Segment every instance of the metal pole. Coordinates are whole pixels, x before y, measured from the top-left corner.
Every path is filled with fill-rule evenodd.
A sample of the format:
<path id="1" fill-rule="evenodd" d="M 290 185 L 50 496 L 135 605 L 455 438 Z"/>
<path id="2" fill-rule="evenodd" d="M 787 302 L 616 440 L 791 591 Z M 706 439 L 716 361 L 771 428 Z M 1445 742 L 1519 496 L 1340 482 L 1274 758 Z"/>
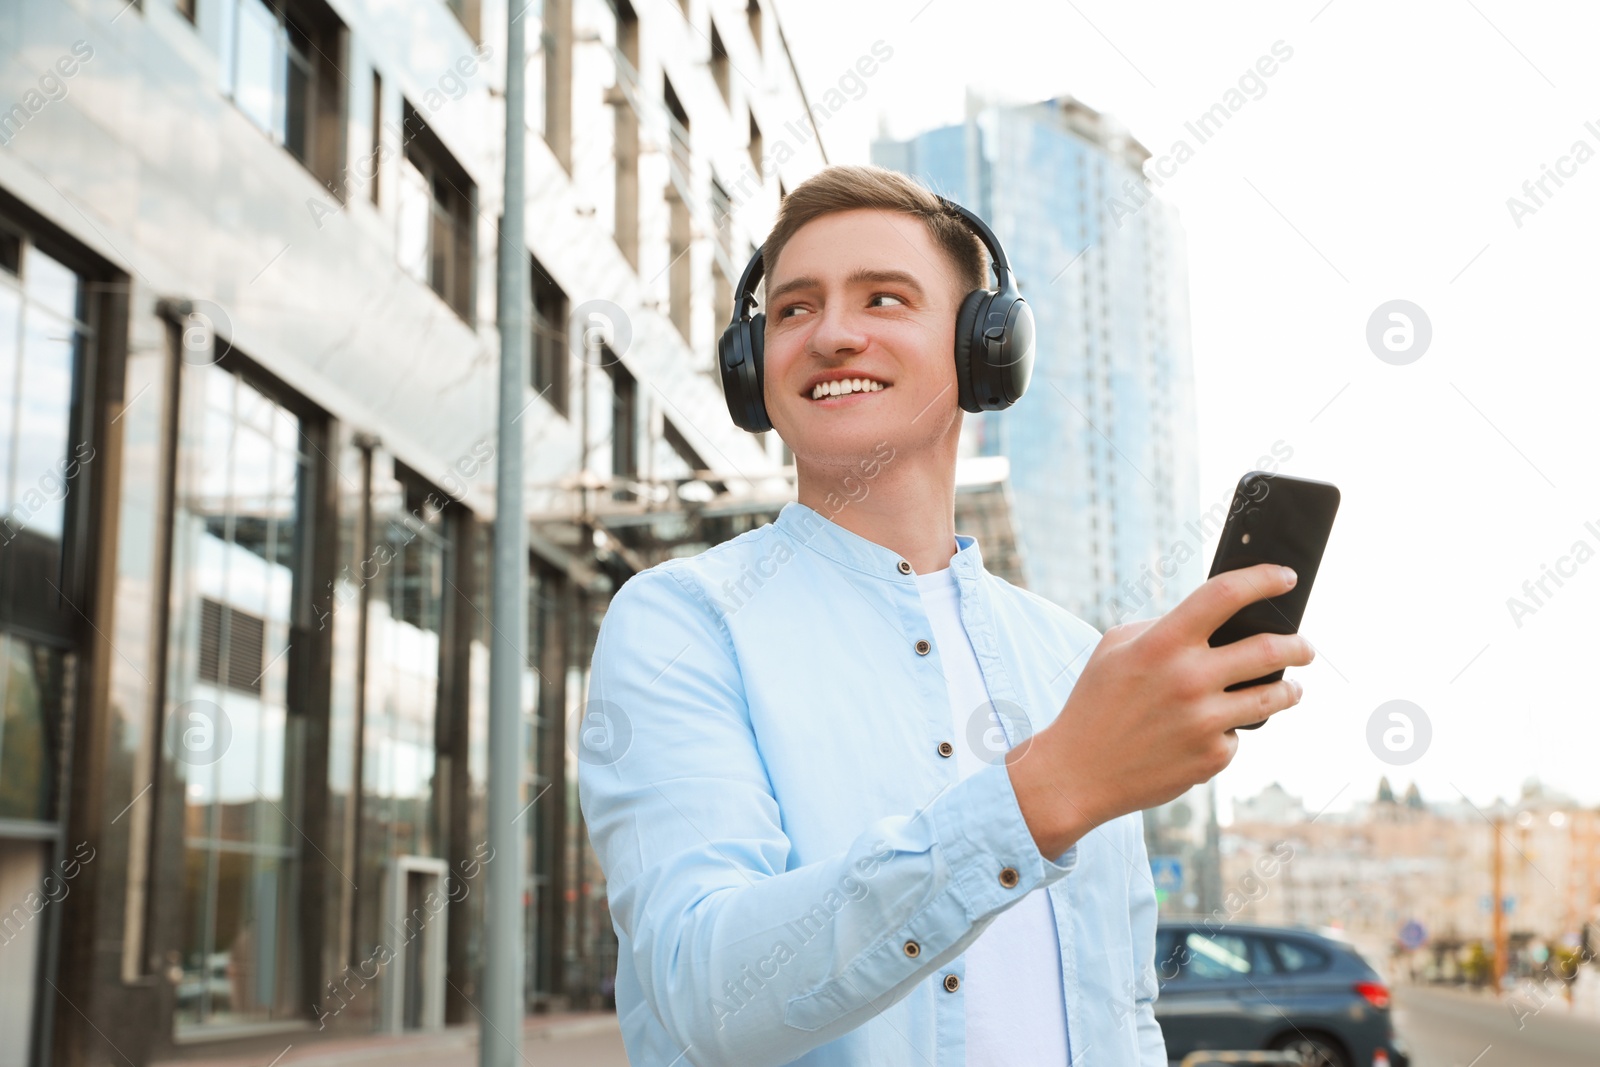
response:
<path id="1" fill-rule="evenodd" d="M 486 927 L 480 1047 L 480 1067 L 519 1067 L 522 1061 L 524 917 L 524 859 L 515 821 L 521 805 L 522 738 L 521 717 L 522 672 L 527 652 L 527 541 L 523 497 L 523 443 L 516 419 L 522 407 L 527 358 L 529 284 L 525 229 L 525 15 L 529 5 L 520 0 L 509 0 L 506 50 L 504 206 L 498 248 L 500 354 L 496 502 L 493 530 L 492 613 L 495 640 L 491 648 L 489 710 L 488 833 L 492 859 L 487 865 Z"/>

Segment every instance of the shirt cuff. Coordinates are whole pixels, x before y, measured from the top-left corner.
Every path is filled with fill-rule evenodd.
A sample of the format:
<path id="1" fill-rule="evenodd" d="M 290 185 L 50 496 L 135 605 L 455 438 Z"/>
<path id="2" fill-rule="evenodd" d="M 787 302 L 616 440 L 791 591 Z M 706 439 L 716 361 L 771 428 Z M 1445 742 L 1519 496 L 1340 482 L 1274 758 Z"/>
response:
<path id="1" fill-rule="evenodd" d="M 1017 802 L 1006 762 L 1002 758 L 966 778 L 950 791 L 958 796 L 932 810 L 938 841 L 966 904 L 968 920 L 974 922 L 1015 902 L 1034 889 L 1059 881 L 1074 869 L 1078 860 L 1077 842 L 1055 859 L 1042 856 Z"/>

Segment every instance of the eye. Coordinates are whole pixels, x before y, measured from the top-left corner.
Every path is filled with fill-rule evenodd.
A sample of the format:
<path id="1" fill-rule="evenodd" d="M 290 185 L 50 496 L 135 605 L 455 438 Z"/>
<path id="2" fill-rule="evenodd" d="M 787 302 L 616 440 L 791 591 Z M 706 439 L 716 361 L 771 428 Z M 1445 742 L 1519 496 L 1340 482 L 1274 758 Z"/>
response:
<path id="1" fill-rule="evenodd" d="M 779 309 L 774 316 L 777 319 L 785 319 L 791 317 L 789 313 L 798 310 L 804 310 L 804 306 L 800 304 L 790 304 Z"/>
<path id="2" fill-rule="evenodd" d="M 895 301 L 902 305 L 906 302 L 902 298 L 894 294 L 888 293 L 877 293 L 870 298 L 869 303 L 885 298 Z"/>

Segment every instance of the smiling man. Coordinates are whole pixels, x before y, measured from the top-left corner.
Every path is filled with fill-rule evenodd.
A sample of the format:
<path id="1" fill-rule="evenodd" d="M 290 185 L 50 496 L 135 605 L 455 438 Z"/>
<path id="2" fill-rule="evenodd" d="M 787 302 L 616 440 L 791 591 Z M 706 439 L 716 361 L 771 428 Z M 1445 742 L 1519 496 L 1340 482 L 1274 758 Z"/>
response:
<path id="1" fill-rule="evenodd" d="M 690 558 L 673 559 L 634 576 L 616 592 L 599 633 L 579 742 L 579 802 L 605 875 L 619 947 L 615 1002 L 633 1065 L 872 1067 L 1086 1065 L 1166 1067 L 1166 1049 L 1153 1014 L 1156 905 L 1139 813 L 1214 775 L 1233 758 L 1237 726 L 1261 720 L 1300 699 L 1293 680 L 1230 693 L 1225 686 L 1312 659 L 1304 638 L 1265 635 L 1213 650 L 1206 638 L 1243 604 L 1290 588 L 1293 575 L 1266 565 L 1211 579 L 1165 617 L 1098 631 L 1064 610 L 987 572 L 975 537 L 954 532 L 955 465 L 965 399 L 983 400 L 1001 368 L 978 365 L 1005 347 L 957 349 L 962 300 L 986 282 L 984 247 L 961 213 L 908 178 L 876 167 L 827 168 L 789 193 L 761 253 L 769 288 L 753 398 L 729 388 L 730 412 L 749 429 L 767 420 L 795 453 L 799 495 L 772 522 Z"/>

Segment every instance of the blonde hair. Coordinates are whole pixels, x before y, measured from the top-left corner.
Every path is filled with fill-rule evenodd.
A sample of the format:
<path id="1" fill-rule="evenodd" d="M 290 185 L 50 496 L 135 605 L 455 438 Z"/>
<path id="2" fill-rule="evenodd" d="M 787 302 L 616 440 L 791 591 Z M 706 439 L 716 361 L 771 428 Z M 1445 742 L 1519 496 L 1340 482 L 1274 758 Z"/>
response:
<path id="1" fill-rule="evenodd" d="M 933 192 L 908 175 L 873 165 L 832 165 L 805 180 L 783 198 L 775 225 L 762 246 L 765 275 L 770 280 L 780 251 L 802 226 L 827 214 L 866 208 L 900 212 L 921 220 L 936 246 L 943 250 L 953 269 L 957 303 L 971 290 L 986 287 L 989 260 L 984 245 L 961 216 L 947 208 Z"/>

